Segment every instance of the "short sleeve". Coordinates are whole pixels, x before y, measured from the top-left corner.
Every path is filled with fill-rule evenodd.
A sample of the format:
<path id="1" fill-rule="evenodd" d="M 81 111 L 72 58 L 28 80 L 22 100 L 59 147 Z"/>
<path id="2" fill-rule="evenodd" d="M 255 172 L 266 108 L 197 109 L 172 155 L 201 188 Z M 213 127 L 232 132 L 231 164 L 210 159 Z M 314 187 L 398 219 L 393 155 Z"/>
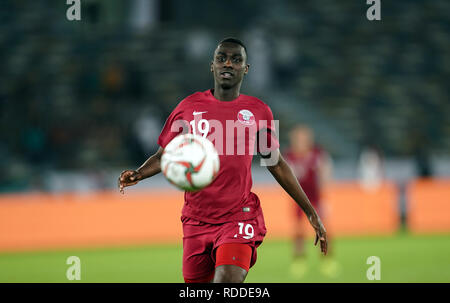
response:
<path id="1" fill-rule="evenodd" d="M 183 113 L 182 106 L 182 100 L 172 112 L 167 119 L 159 136 L 157 142 L 163 149 L 172 139 L 181 134 L 188 133 L 189 131 L 188 122 L 181 118 Z"/>
<path id="2" fill-rule="evenodd" d="M 265 116 L 265 120 L 264 118 L 262 122 L 260 119 L 260 128 L 258 132 L 257 141 L 257 152 L 262 155 L 265 156 L 269 154 L 273 151 L 279 148 L 279 144 L 277 132 L 277 126 L 273 118 L 272 110 L 266 105 Z"/>

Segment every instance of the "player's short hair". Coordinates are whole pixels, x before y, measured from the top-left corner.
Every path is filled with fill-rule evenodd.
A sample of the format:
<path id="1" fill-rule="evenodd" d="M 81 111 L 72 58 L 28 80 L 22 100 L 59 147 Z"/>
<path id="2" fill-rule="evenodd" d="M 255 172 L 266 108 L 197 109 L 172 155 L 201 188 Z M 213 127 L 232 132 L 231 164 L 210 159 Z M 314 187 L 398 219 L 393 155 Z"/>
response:
<path id="1" fill-rule="evenodd" d="M 245 51 L 247 58 L 248 61 L 248 54 L 247 49 L 244 43 L 240 40 L 236 38 L 232 37 L 227 37 L 220 41 L 218 45 L 220 45 L 224 43 L 234 43 L 239 45 L 243 47 Z"/>

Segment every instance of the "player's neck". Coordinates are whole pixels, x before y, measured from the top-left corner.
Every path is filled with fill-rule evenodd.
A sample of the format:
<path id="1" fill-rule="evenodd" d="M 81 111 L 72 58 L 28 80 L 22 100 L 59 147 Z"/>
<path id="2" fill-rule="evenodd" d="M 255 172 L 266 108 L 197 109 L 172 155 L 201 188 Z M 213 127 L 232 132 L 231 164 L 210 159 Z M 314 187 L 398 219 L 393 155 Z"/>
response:
<path id="1" fill-rule="evenodd" d="M 215 98 L 221 101 L 230 101 L 234 100 L 239 97 L 240 93 L 240 85 L 236 85 L 236 86 L 229 89 L 225 89 L 220 86 L 221 85 L 215 84 L 213 94 Z"/>

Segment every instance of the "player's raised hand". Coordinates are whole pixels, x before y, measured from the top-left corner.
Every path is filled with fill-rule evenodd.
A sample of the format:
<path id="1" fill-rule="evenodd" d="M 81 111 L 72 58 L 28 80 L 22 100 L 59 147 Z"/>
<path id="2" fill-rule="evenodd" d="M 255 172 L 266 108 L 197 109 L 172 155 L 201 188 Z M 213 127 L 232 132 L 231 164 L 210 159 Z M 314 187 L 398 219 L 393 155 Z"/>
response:
<path id="1" fill-rule="evenodd" d="M 314 245 L 316 245 L 320 240 L 320 247 L 321 251 L 325 256 L 327 253 L 327 246 L 328 244 L 326 232 L 325 228 L 321 221 L 319 217 L 315 217 L 313 215 L 310 219 L 311 224 L 315 230 L 315 240 Z"/>
<path id="2" fill-rule="evenodd" d="M 119 190 L 123 195 L 124 193 L 124 187 L 131 186 L 137 184 L 142 178 L 141 174 L 137 171 L 133 170 L 126 170 L 121 173 L 121 174 L 118 179 L 118 184 Z"/>

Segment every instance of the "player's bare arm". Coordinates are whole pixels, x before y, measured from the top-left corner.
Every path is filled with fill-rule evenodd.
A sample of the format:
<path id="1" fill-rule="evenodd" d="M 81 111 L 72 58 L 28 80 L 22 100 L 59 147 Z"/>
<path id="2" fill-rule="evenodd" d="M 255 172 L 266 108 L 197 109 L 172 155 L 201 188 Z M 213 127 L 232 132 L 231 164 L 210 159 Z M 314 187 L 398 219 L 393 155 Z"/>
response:
<path id="1" fill-rule="evenodd" d="M 148 158 L 138 169 L 134 170 L 126 170 L 122 172 L 118 180 L 118 184 L 119 190 L 123 195 L 124 192 L 124 187 L 131 186 L 136 184 L 143 179 L 148 178 L 161 172 L 160 162 L 163 151 L 160 147 L 157 152 Z"/>
<path id="2" fill-rule="evenodd" d="M 320 240 L 320 249 L 325 256 L 327 252 L 327 237 L 325 228 L 320 219 L 317 213 L 311 204 L 308 198 L 301 187 L 291 168 L 286 162 L 278 149 L 272 152 L 277 154 L 278 160 L 276 164 L 267 168 L 281 186 L 296 202 L 300 206 L 307 216 L 316 233 L 315 242 L 315 246 Z"/>

